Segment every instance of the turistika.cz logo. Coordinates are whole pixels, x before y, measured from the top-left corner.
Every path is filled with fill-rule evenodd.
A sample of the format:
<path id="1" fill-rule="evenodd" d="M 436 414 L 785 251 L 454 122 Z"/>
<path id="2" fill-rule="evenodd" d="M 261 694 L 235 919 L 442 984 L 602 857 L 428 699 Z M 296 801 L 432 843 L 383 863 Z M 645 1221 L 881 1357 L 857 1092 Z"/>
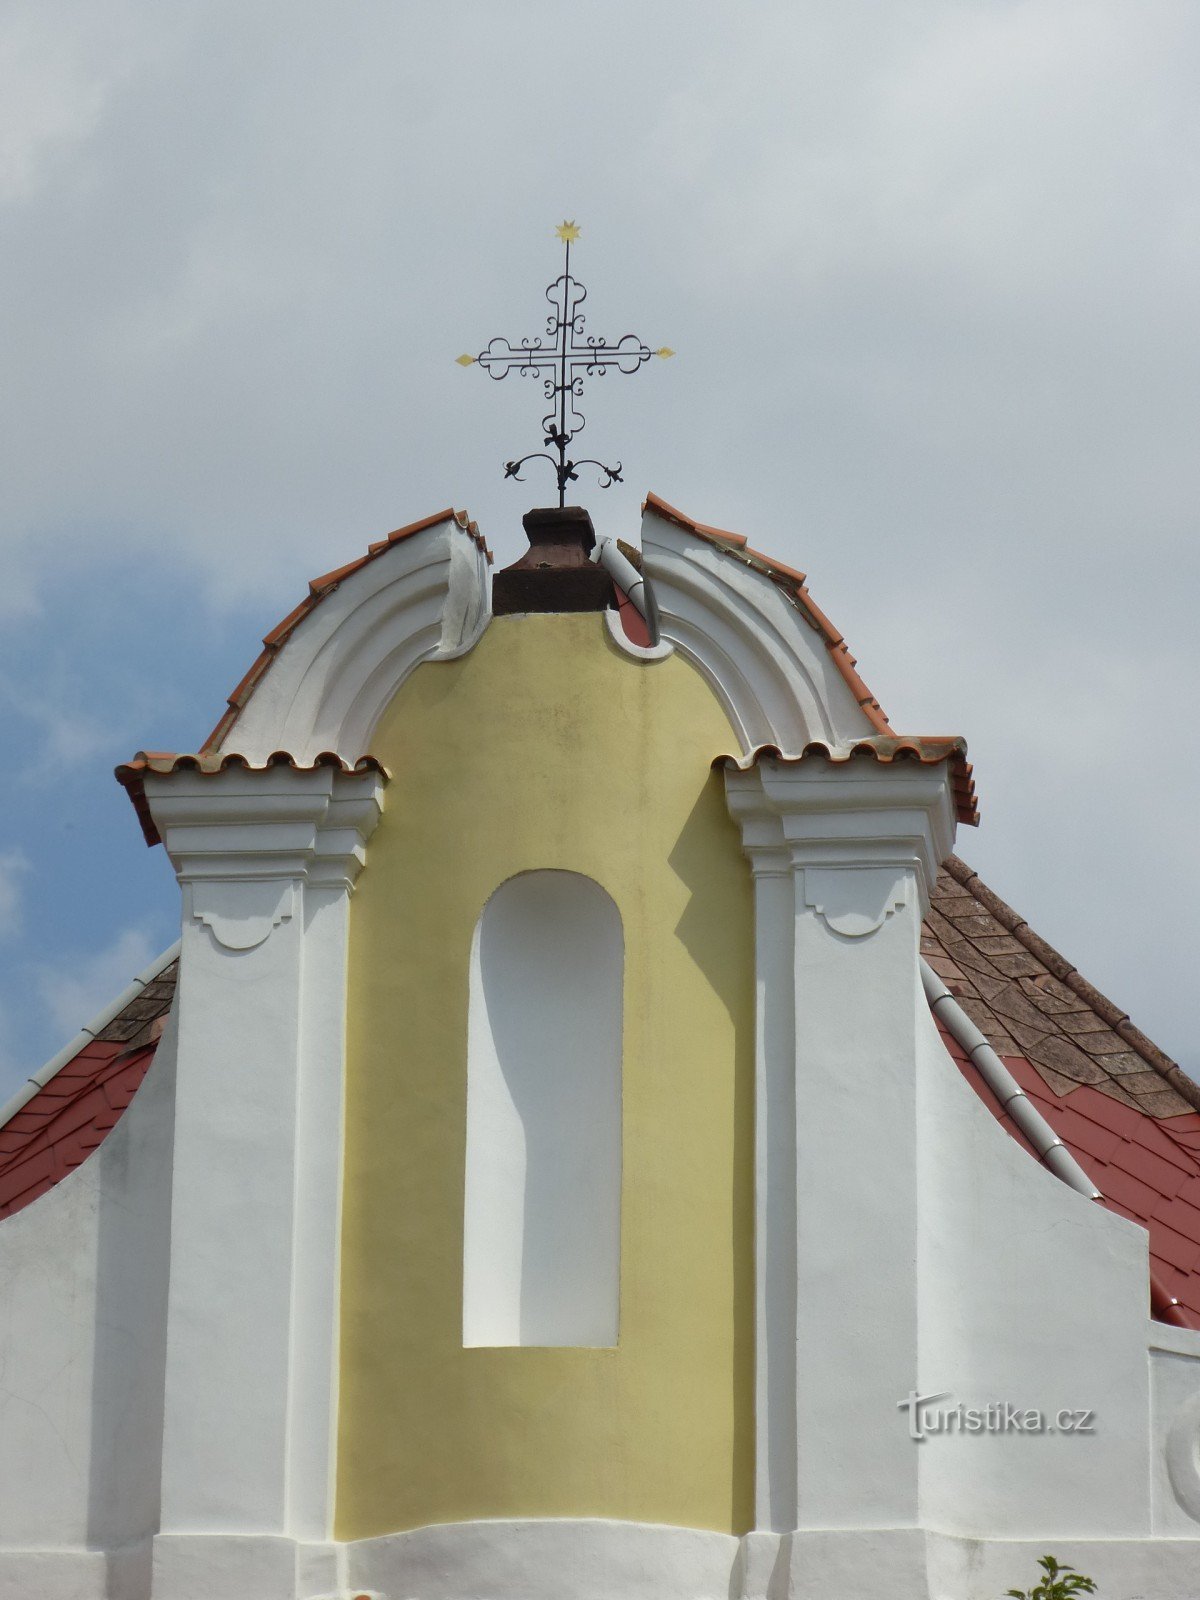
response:
<path id="1" fill-rule="evenodd" d="M 951 1391 L 925 1395 L 911 1390 L 907 1398 L 897 1403 L 897 1409 L 908 1411 L 909 1437 L 916 1442 L 922 1442 L 929 1437 L 943 1435 L 1024 1434 L 1045 1436 L 1059 1434 L 1076 1435 L 1093 1434 L 1095 1430 L 1095 1411 L 1090 1409 L 1063 1409 L 1050 1413 L 1005 1402 L 991 1402 L 984 1406 L 968 1406 L 960 1402 L 954 1404 Z"/>

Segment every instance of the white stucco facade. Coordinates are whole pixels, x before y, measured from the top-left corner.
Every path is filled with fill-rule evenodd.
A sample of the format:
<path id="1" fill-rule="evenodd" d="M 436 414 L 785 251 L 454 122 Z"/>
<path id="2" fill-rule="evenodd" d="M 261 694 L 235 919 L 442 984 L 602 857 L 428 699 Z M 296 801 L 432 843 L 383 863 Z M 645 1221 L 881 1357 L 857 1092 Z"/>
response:
<path id="1" fill-rule="evenodd" d="M 300 1600 L 369 1594 L 399 1600 L 983 1600 L 1028 1582 L 1046 1548 L 1097 1578 L 1103 1599 L 1195 1600 L 1200 1593 L 1200 1335 L 1148 1321 L 1146 1233 L 1061 1183 L 1005 1133 L 945 1052 L 921 989 L 918 935 L 935 873 L 954 843 L 954 811 L 947 763 L 839 758 L 874 731 L 820 638 L 770 579 L 651 512 L 643 530 L 644 565 L 661 610 L 662 644 L 632 657 L 681 652 L 715 690 L 738 736 L 724 780 L 754 886 L 756 946 L 755 1231 L 755 1528 L 744 1536 L 594 1520 L 452 1524 L 339 1546 L 332 1534 L 348 903 L 387 795 L 379 772 L 264 765 L 281 748 L 304 766 L 326 750 L 352 764 L 369 750 L 374 722 L 414 665 L 467 651 L 488 624 L 486 577 L 476 543 L 452 520 L 398 544 L 352 574 L 292 635 L 224 741 L 252 765 L 146 775 L 146 798 L 181 886 L 181 973 L 175 1009 L 144 1087 L 97 1154 L 0 1228 L 0 1600 Z M 940 1397 L 927 1407 L 1093 1412 L 1093 1432 L 935 1432 L 913 1439 L 911 1395 Z"/>

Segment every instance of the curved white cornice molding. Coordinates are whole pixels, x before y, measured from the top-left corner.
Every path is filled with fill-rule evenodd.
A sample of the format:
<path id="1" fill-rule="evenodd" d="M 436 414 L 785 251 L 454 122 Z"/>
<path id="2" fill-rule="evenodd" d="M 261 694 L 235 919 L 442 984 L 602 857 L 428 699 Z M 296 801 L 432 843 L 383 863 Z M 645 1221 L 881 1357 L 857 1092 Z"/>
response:
<path id="1" fill-rule="evenodd" d="M 776 582 L 723 549 L 667 519 L 650 502 L 644 513 L 641 535 L 644 562 L 660 613 L 662 638 L 675 646 L 706 678 L 729 717 L 745 752 L 769 743 L 785 754 L 798 754 L 811 740 L 845 743 L 879 731 L 860 706 L 832 660 L 825 641 Z"/>
<path id="2" fill-rule="evenodd" d="M 473 647 L 490 620 L 486 556 L 477 538 L 450 516 L 394 543 L 355 567 L 322 597 L 285 640 L 217 748 L 244 754 L 253 762 L 265 762 L 274 751 L 287 750 L 302 765 L 326 750 L 353 761 L 367 751 L 377 719 L 405 678 L 422 660 L 453 659 Z"/>
<path id="3" fill-rule="evenodd" d="M 215 748 L 223 753 L 236 751 L 259 763 L 283 748 L 302 764 L 329 750 L 352 761 L 368 750 L 377 719 L 405 678 L 422 660 L 453 659 L 473 647 L 489 621 L 486 556 L 476 535 L 450 514 L 352 566 L 286 636 Z M 650 501 L 641 526 L 645 565 L 661 614 L 663 644 L 652 652 L 653 659 L 676 648 L 702 672 L 730 719 L 745 754 L 767 743 L 789 756 L 815 740 L 843 743 L 881 731 L 835 662 L 828 639 L 779 583 L 738 556 L 669 519 Z"/>

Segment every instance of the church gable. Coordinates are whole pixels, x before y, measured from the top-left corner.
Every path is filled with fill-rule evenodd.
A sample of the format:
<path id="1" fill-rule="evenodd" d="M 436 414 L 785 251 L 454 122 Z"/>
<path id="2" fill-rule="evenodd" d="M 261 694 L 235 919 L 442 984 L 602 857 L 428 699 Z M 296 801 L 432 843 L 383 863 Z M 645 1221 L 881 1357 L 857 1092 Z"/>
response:
<path id="1" fill-rule="evenodd" d="M 149 842 L 161 841 L 181 884 L 181 944 L 33 1083 L 0 1131 L 0 1238 L 24 1307 L 2 1331 L 8 1405 L 35 1407 L 49 1390 L 37 1306 L 69 1306 L 70 1374 L 42 1443 L 76 1463 L 69 1499 L 37 1468 L 22 1502 L 22 1550 L 0 1550 L 0 1588 L 148 1600 L 223 1600 L 249 1590 L 291 1600 L 370 1592 L 442 1600 L 520 1600 L 549 1574 L 566 1597 L 832 1599 L 845 1573 L 888 1574 L 898 1600 L 924 1600 L 936 1585 L 987 1600 L 1012 1554 L 1070 1534 L 1079 1564 L 1167 1600 L 1191 1600 L 1169 1563 L 1196 1546 L 1200 1091 L 952 855 L 956 826 L 979 818 L 963 741 L 896 732 L 801 575 L 650 496 L 638 551 L 595 543 L 586 513 L 538 512 L 532 549 L 489 590 L 486 547 L 466 516 L 446 512 L 395 533 L 321 580 L 275 631 L 200 753 L 143 753 L 119 770 Z M 1008 1393 L 1042 1411 L 1104 1403 L 1096 1438 L 917 1433 L 923 1390 L 967 1408 Z M 126 1439 L 137 1492 L 101 1470 Z M 0 1441 L 0 1477 L 19 1485 L 23 1464 Z M 41 1291 L 41 1255 L 58 1262 L 49 1299 Z"/>

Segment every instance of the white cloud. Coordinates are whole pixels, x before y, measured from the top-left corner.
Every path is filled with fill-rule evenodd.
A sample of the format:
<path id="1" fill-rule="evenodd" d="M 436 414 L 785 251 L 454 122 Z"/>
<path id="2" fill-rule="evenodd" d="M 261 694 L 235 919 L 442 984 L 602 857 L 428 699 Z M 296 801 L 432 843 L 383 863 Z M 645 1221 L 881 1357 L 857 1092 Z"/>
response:
<path id="1" fill-rule="evenodd" d="M 11 677 L 0 676 L 0 706 L 7 706 L 10 715 L 32 726 L 35 731 L 35 741 L 19 770 L 26 775 L 44 775 L 92 761 L 114 744 L 114 730 L 87 713 L 80 705 L 80 685 L 74 685 L 75 693 L 56 693 L 46 685 L 17 684 Z"/>
<path id="2" fill-rule="evenodd" d="M 61 12 L 55 19 L 55 35 L 51 48 L 44 29 L 27 10 L 15 8 L 0 26 L 0 203 L 29 199 L 37 191 L 56 152 L 68 150 L 83 140 L 93 128 L 105 98 L 105 84 L 88 75 L 69 30 L 59 31 Z"/>
<path id="3" fill-rule="evenodd" d="M 628 486 L 586 495 L 601 532 L 631 536 L 644 487 L 800 566 L 863 660 L 864 675 L 902 726 L 967 733 L 977 762 L 986 827 L 961 847 L 1048 936 L 1041 903 L 1070 911 L 1063 944 L 1083 968 L 1111 963 L 1113 992 L 1168 1049 L 1191 1037 L 1187 981 L 1200 879 L 1186 802 L 1200 779 L 1176 724 L 1198 674 L 1192 600 L 1197 584 L 1200 140 L 1194 85 L 1200 11 L 1176 0 L 1011 0 L 730 4 L 697 0 L 682 30 L 672 9 L 576 0 L 548 31 L 537 7 L 364 0 L 355 5 L 112 0 L 96 7 L 15 0 L 0 31 L 0 192 L 9 196 L 0 284 L 0 440 L 5 453 L 0 610 L 32 609 L 39 577 L 86 551 L 117 656 L 128 616 L 103 564 L 151 550 L 222 603 L 261 599 L 267 624 L 301 598 L 304 579 L 360 552 L 381 531 L 453 502 L 468 505 L 504 561 L 517 554 L 526 496 L 501 480 L 501 463 L 537 437 L 538 393 L 459 371 L 452 358 L 495 333 L 537 333 L 542 286 L 558 268 L 550 224 L 577 215 L 592 331 L 638 330 L 679 350 L 677 360 L 592 397 L 586 453 L 622 457 Z M 102 751 L 141 744 L 136 690 L 97 707 L 74 690 L 90 666 L 81 649 L 59 681 L 20 686 L 9 715 L 34 724 L 39 762 L 97 762 L 96 792 L 111 783 Z M 229 685 L 220 681 L 185 719 L 204 721 Z M 1128 893 L 1111 893 L 1115 857 Z"/>
<path id="4" fill-rule="evenodd" d="M 10 0 L 0 21 L 0 204 L 27 203 L 49 184 L 64 164 L 94 137 L 115 96 L 163 37 L 163 30 L 137 4 L 111 0 L 97 7 L 46 6 L 41 0 Z"/>
<path id="5" fill-rule="evenodd" d="M 42 964 L 36 970 L 36 987 L 42 1002 L 65 1043 L 113 1000 L 146 968 L 157 953 L 143 929 L 135 927 L 122 931 L 105 947 L 89 954 L 77 954 L 63 958 L 53 964 Z"/>
<path id="6" fill-rule="evenodd" d="M 18 849 L 0 852 L 0 940 L 13 938 L 20 932 L 22 919 L 22 880 L 30 869 L 30 863 L 24 852 Z"/>
<path id="7" fill-rule="evenodd" d="M 4 1105 L 26 1079 L 28 1070 L 14 1046 L 14 1033 L 10 1007 L 0 998 L 0 1106 Z"/>

